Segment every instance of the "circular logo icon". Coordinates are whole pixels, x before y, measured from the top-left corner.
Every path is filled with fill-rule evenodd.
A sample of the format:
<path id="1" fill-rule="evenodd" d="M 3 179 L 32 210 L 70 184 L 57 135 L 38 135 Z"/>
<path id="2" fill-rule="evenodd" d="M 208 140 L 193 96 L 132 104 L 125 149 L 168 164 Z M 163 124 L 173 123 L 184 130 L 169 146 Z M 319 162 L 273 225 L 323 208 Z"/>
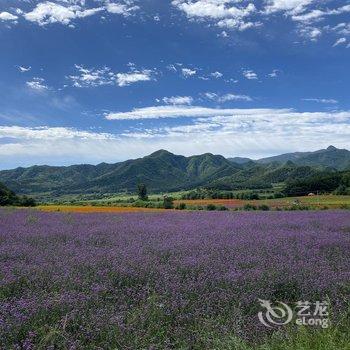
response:
<path id="1" fill-rule="evenodd" d="M 286 304 L 282 302 L 278 302 L 278 305 L 272 305 L 270 301 L 266 300 L 259 299 L 260 305 L 267 310 L 264 312 L 262 311 L 258 313 L 258 317 L 261 323 L 267 327 L 271 328 L 275 326 L 282 326 L 290 323 L 293 317 L 293 312 L 291 308 Z"/>

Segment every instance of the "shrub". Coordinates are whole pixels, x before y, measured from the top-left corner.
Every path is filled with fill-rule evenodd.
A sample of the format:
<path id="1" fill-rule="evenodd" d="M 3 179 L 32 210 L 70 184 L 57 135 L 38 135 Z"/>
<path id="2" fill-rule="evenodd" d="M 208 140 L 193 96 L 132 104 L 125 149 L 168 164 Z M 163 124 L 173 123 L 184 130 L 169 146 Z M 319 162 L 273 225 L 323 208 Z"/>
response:
<path id="1" fill-rule="evenodd" d="M 36 205 L 36 203 L 34 199 L 26 196 L 22 196 L 24 197 L 20 197 L 19 201 L 19 205 L 21 206 L 28 207 L 35 207 Z"/>
<path id="2" fill-rule="evenodd" d="M 211 211 L 212 211 L 216 210 L 216 206 L 213 204 L 209 204 L 206 206 L 206 210 Z"/>
<path id="3" fill-rule="evenodd" d="M 306 211 L 311 209 L 310 208 L 309 206 L 301 205 L 292 205 L 292 206 L 288 208 L 287 206 L 285 209 L 285 210 L 289 210 L 294 211 L 298 210 L 302 210 Z"/>
<path id="4" fill-rule="evenodd" d="M 260 210 L 265 211 L 269 211 L 270 209 L 270 207 L 268 205 L 264 204 L 262 205 L 261 205 L 257 208 Z"/>
<path id="5" fill-rule="evenodd" d="M 340 184 L 334 192 L 334 194 L 339 195 L 348 195 L 349 193 L 349 192 L 346 187 L 345 185 L 341 184 L 341 186 Z"/>
<path id="6" fill-rule="evenodd" d="M 181 203 L 175 208 L 178 210 L 185 210 L 186 208 L 186 204 L 185 203 Z"/>
<path id="7" fill-rule="evenodd" d="M 173 199 L 174 198 L 170 197 L 165 196 L 163 200 L 163 208 L 166 209 L 172 209 L 174 208 Z"/>
<path id="8" fill-rule="evenodd" d="M 218 206 L 217 210 L 222 211 L 226 211 L 230 210 L 226 207 L 222 205 Z"/>
<path id="9" fill-rule="evenodd" d="M 242 193 L 238 193 L 236 196 L 237 199 L 252 200 L 259 200 L 260 198 L 259 194 L 255 192 L 244 192 Z"/>
<path id="10" fill-rule="evenodd" d="M 132 203 L 132 206 L 137 207 L 146 207 L 147 203 L 147 202 L 139 200 L 135 201 Z"/>
<path id="11" fill-rule="evenodd" d="M 249 204 L 245 204 L 247 205 L 244 205 L 243 209 L 246 210 L 250 211 L 251 210 L 257 210 L 257 207 L 255 205 Z"/>

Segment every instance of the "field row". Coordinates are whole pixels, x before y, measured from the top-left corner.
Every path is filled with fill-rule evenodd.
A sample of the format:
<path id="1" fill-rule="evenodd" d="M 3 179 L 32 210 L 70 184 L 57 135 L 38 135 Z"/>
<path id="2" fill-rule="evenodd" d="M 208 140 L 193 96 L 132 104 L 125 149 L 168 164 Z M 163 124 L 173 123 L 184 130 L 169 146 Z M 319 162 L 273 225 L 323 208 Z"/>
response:
<path id="1" fill-rule="evenodd" d="M 225 199 L 210 199 L 188 200 L 175 200 L 173 205 L 178 206 L 182 203 L 184 203 L 188 209 L 202 207 L 204 208 L 209 205 L 221 206 L 230 209 L 238 209 L 243 208 L 247 205 L 251 205 L 257 207 L 262 206 L 266 206 L 271 209 L 283 209 L 293 207 L 296 209 L 304 207 L 308 207 L 311 209 L 345 209 L 350 207 L 350 196 L 323 195 L 321 196 L 293 197 L 275 199 L 257 200 Z M 47 205 L 37 207 L 41 210 L 51 212 L 57 211 L 68 212 L 86 213 L 101 212 L 109 213 L 146 212 L 152 212 L 164 210 L 162 209 L 153 208 L 133 207 L 122 204 L 108 206 L 96 205 L 90 205 Z"/>
<path id="2" fill-rule="evenodd" d="M 348 211 L 260 212 L 190 212 L 170 211 L 155 213 L 128 213 L 117 215 L 107 214 L 49 213 L 32 210 L 2 209 L 0 213 L 0 349 L 56 349 L 60 350 L 131 349 L 169 350 L 173 349 L 258 350 L 274 349 L 332 350 L 349 349 L 350 245 L 350 219 Z M 258 313 L 261 309 L 259 299 L 285 302 L 292 305 L 299 301 L 330 301 L 332 329 L 283 327 L 276 334 L 259 321 Z"/>

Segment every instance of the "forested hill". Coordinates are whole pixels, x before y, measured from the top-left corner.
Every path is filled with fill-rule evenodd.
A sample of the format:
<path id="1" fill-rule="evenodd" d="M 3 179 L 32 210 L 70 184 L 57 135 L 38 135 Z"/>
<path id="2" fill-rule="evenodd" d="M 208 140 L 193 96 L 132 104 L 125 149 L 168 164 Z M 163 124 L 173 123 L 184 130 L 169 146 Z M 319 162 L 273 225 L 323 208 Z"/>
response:
<path id="1" fill-rule="evenodd" d="M 284 163 L 288 161 L 291 161 L 297 165 L 318 166 L 330 167 L 334 168 L 338 170 L 343 170 L 350 169 L 350 152 L 345 149 L 339 149 L 333 146 L 330 146 L 326 149 L 324 149 L 313 152 L 300 152 L 284 154 L 278 156 L 261 159 L 256 162 L 263 164 L 266 164 L 277 161 L 277 162 Z"/>
<path id="2" fill-rule="evenodd" d="M 332 172 L 339 170 L 350 169 L 350 152 L 332 147 L 320 151 L 285 155 L 254 161 L 244 158 L 227 159 L 220 155 L 206 154 L 188 157 L 173 154 L 165 150 L 160 150 L 142 158 L 113 164 L 102 163 L 98 165 L 76 165 L 65 167 L 37 166 L 0 171 L 0 180 L 13 191 L 20 194 L 41 194 L 54 197 L 64 194 L 97 194 L 126 192 L 134 192 L 138 183 L 145 183 L 150 192 L 174 191 L 190 189 L 201 186 L 235 189 L 269 187 L 273 183 L 312 176 L 326 172 Z"/>

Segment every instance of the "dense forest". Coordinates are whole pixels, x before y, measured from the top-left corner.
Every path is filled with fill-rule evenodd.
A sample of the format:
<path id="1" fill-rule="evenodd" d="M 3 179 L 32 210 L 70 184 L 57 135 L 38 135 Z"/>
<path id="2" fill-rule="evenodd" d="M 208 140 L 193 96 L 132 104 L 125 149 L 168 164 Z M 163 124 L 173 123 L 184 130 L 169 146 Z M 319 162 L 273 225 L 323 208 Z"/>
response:
<path id="1" fill-rule="evenodd" d="M 19 196 L 5 186 L 4 184 L 0 183 L 0 206 L 17 206 L 30 207 L 35 206 L 36 203 L 33 199 L 26 196 Z"/>

